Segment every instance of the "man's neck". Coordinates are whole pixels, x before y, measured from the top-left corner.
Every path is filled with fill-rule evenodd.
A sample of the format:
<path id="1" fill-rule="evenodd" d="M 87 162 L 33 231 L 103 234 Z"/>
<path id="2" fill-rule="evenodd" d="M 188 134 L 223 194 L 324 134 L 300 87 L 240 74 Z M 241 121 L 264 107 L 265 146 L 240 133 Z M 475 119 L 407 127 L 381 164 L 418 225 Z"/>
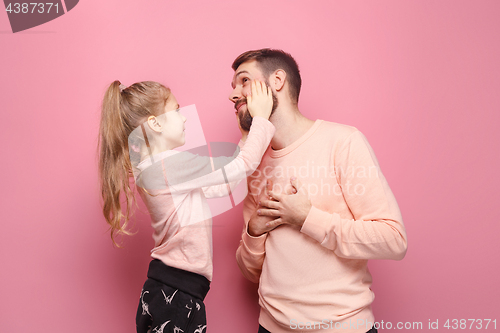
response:
<path id="1" fill-rule="evenodd" d="M 269 120 L 272 122 L 276 129 L 274 136 L 271 142 L 271 147 L 275 150 L 280 150 L 290 145 L 307 132 L 313 125 L 314 121 L 309 119 L 302 115 L 296 105 L 279 107 Z"/>

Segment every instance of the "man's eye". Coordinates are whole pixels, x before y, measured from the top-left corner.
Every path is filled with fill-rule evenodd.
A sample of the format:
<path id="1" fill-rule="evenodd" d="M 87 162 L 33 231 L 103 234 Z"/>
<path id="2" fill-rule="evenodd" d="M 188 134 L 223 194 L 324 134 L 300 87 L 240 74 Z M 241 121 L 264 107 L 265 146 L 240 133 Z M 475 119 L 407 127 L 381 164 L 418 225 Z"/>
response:
<path id="1" fill-rule="evenodd" d="M 250 80 L 247 78 L 243 78 L 242 82 L 245 83 Z"/>

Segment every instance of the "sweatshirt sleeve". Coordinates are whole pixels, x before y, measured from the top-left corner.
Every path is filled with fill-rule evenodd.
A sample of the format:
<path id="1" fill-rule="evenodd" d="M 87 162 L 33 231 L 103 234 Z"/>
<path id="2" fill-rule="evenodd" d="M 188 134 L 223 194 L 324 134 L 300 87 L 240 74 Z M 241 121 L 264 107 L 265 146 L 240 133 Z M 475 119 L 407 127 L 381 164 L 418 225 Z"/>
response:
<path id="1" fill-rule="evenodd" d="M 217 198 L 227 196 L 229 196 L 240 183 L 241 183 L 242 179 L 240 179 L 231 182 L 217 185 L 213 185 L 208 187 L 203 187 L 202 189 L 204 194 L 206 198 Z"/>
<path id="2" fill-rule="evenodd" d="M 217 198 L 226 196 L 230 195 L 243 179 L 239 179 L 232 182 L 204 187 L 202 189 L 206 198 Z M 232 157 L 232 159 L 236 158 L 244 144 L 244 141 L 240 140 L 236 150 Z M 211 157 L 212 171 L 220 168 L 225 166 L 227 163 L 221 166 L 216 166 Z M 216 161 L 219 159 L 221 158 L 217 158 Z"/>
<path id="3" fill-rule="evenodd" d="M 257 205 L 251 193 L 249 192 L 244 201 L 243 211 L 243 215 L 245 223 L 242 233 L 242 235 L 239 246 L 236 252 L 236 259 L 239 267 L 243 275 L 249 280 L 255 283 L 259 282 L 260 277 L 265 256 L 265 242 L 268 234 L 266 233 L 258 237 L 254 237 L 248 234 L 248 223 L 251 217 L 257 208 Z"/>
<path id="4" fill-rule="evenodd" d="M 191 179 L 174 184 L 169 183 L 170 191 L 179 193 L 191 191 L 195 189 L 217 185 L 225 185 L 229 183 L 237 182 L 252 174 L 258 166 L 262 157 L 269 145 L 275 131 L 275 127 L 267 119 L 260 117 L 254 117 L 247 139 L 240 152 L 235 159 L 223 167 L 211 173 L 202 175 L 197 178 L 195 174 Z M 165 176 L 168 180 L 168 175 Z M 181 168 L 184 166 L 177 166 Z"/>
<path id="5" fill-rule="evenodd" d="M 344 219 L 337 213 L 331 213 L 320 210 L 313 205 L 300 231 L 311 237 L 340 257 L 354 259 L 387 259 L 400 260 L 405 256 L 407 248 L 407 238 L 400 211 L 394 196 L 381 172 L 376 158 L 372 149 L 361 132 L 357 131 L 349 136 L 341 147 L 334 155 L 334 164 L 337 180 L 342 190 L 342 194 L 354 219 Z"/>

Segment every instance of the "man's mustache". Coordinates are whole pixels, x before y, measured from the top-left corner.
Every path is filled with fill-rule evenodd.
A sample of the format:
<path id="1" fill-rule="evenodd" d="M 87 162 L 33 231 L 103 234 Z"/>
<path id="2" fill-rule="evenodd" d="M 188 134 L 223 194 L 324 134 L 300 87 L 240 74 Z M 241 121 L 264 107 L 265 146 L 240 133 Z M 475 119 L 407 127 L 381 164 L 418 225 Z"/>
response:
<path id="1" fill-rule="evenodd" d="M 237 101 L 234 106 L 237 111 L 238 109 L 239 108 L 241 104 L 245 104 L 247 103 L 247 99 L 244 97 L 243 97 Z"/>

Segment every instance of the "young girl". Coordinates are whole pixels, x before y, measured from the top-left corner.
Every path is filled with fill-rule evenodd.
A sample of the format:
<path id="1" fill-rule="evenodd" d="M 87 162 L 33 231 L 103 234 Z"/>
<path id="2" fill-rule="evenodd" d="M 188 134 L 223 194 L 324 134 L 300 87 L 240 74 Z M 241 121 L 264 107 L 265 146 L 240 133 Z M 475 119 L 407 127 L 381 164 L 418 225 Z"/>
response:
<path id="1" fill-rule="evenodd" d="M 203 301 L 208 291 L 212 275 L 211 214 L 205 198 L 229 194 L 228 183 L 231 187 L 255 171 L 274 134 L 275 128 L 268 120 L 273 105 L 271 89 L 260 82 L 252 82 L 251 95 L 247 96 L 247 109 L 253 117 L 251 129 L 238 155 L 233 159 L 218 159 L 223 166 L 215 171 L 214 160 L 186 152 L 182 153 L 172 150 L 185 144 L 184 124 L 186 119 L 180 112 L 179 105 L 169 89 L 157 82 L 141 82 L 125 87 L 115 80 L 107 90 L 102 105 L 99 142 L 100 150 L 99 166 L 104 215 L 110 226 L 113 243 L 116 234 L 129 234 L 126 228 L 134 201 L 134 194 L 130 186 L 130 175 L 134 175 L 137 189 L 151 216 L 155 245 L 146 281 L 142 290 L 136 319 L 137 332 L 206 333 L 206 316 Z M 125 207 L 119 202 L 122 194 L 126 197 Z"/>

